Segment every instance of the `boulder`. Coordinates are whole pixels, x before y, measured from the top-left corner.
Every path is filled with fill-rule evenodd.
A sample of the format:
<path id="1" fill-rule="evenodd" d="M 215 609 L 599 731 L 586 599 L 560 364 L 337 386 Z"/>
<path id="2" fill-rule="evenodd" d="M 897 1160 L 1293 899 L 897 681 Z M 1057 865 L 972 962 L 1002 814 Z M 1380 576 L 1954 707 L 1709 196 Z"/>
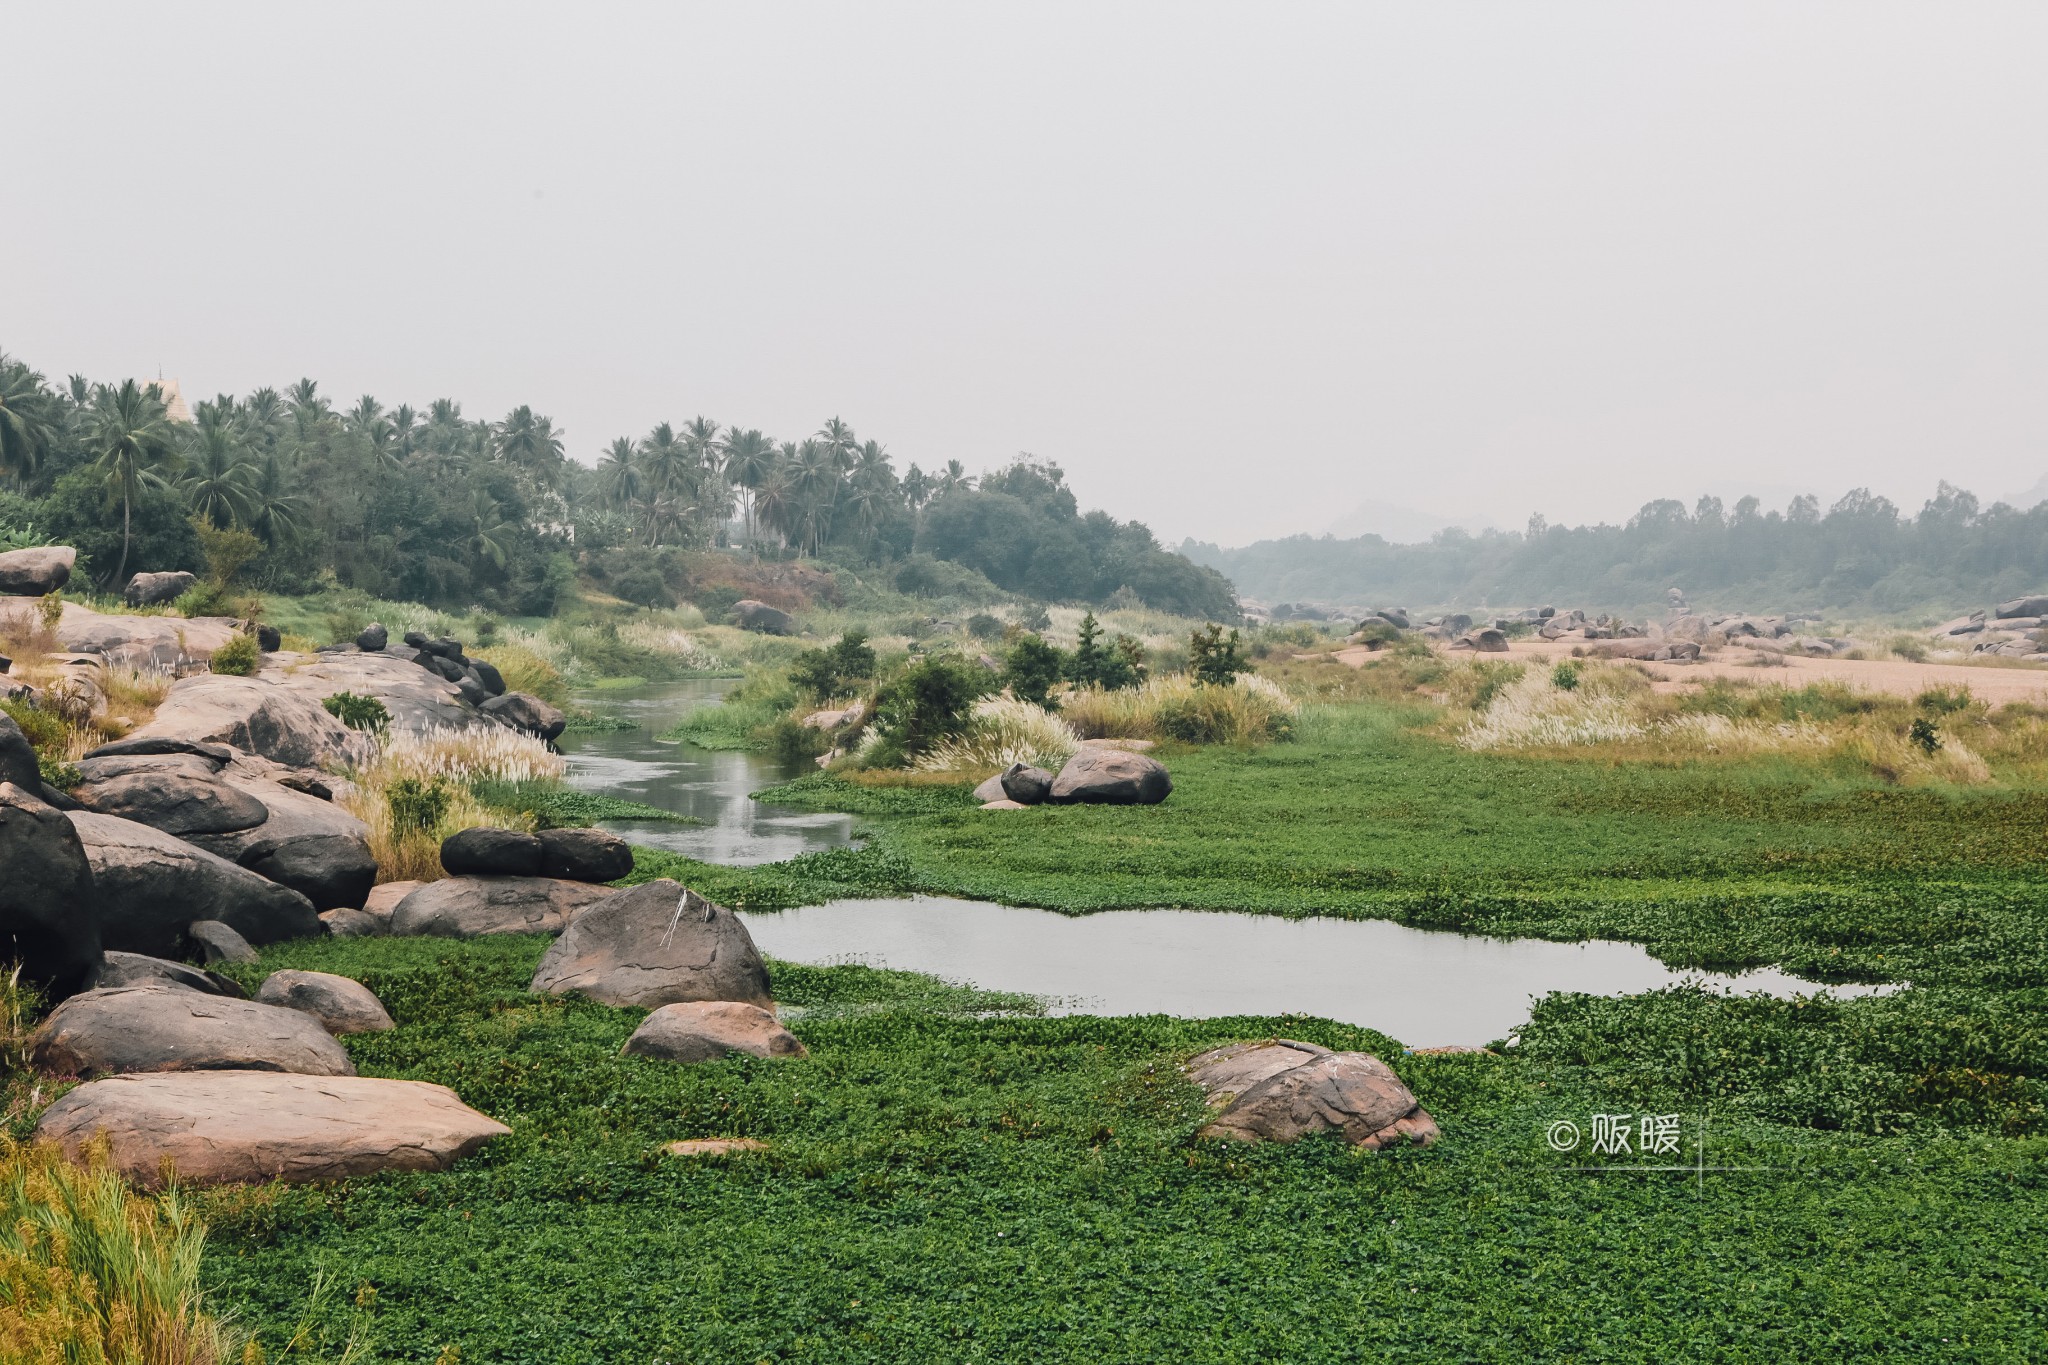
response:
<path id="1" fill-rule="evenodd" d="M 171 835 L 116 817 L 80 811 L 64 816 L 76 829 L 91 867 L 102 940 L 106 947 L 167 957 L 178 956 L 186 945 L 186 926 L 197 920 L 216 919 L 227 923 L 250 942 L 258 945 L 324 933 L 314 905 L 304 896 Z"/>
<path id="2" fill-rule="evenodd" d="M 771 1011 L 749 1003 L 726 1001 L 697 1001 L 665 1005 L 653 1011 L 623 1045 L 622 1053 L 688 1063 L 720 1060 L 731 1052 L 762 1058 L 807 1056 L 807 1050 L 787 1031 Z"/>
<path id="3" fill-rule="evenodd" d="M 1052 782 L 1046 799 L 1058 803 L 1157 804 L 1169 795 L 1173 787 L 1166 767 L 1148 756 L 1122 750 L 1084 746 L 1068 759 Z"/>
<path id="4" fill-rule="evenodd" d="M 294 768 L 352 765 L 369 757 L 371 742 L 330 714 L 321 706 L 321 696 L 308 689 L 281 685 L 276 679 L 263 676 L 239 677 L 207 673 L 183 678 L 175 683 L 152 721 L 130 738 L 160 738 L 228 745 Z"/>
<path id="5" fill-rule="evenodd" d="M 361 910 L 342 907 L 320 912 L 320 918 L 331 938 L 350 938 L 382 936 L 388 932 L 388 921 L 380 919 Z"/>
<path id="6" fill-rule="evenodd" d="M 807 728 L 829 731 L 836 729 L 845 721 L 847 714 L 845 709 L 817 710 L 803 717 L 799 724 Z"/>
<path id="7" fill-rule="evenodd" d="M 985 811 L 992 810 L 1006 811 L 1011 810 L 1024 810 L 1032 808 L 1021 803 L 1004 798 L 1000 798 L 982 804 L 980 808 Z"/>
<path id="8" fill-rule="evenodd" d="M 1026 806 L 1038 804 L 1048 799 L 1054 780 L 1053 774 L 1038 768 L 1015 763 L 1000 776 L 1000 785 L 1007 799 Z"/>
<path id="9" fill-rule="evenodd" d="M 98 784 L 139 774 L 210 779 L 220 771 L 220 765 L 196 755 L 183 754 L 156 756 L 140 755 L 82 759 L 74 765 L 78 770 L 83 784 Z"/>
<path id="10" fill-rule="evenodd" d="M 309 898 L 317 911 L 361 907 L 375 882 L 377 866 L 369 845 L 367 826 L 331 802 L 284 785 L 282 781 L 250 775 L 253 765 L 239 763 L 223 775 L 221 780 L 262 805 L 268 817 L 259 825 L 229 833 L 188 835 L 188 841 Z"/>
<path id="11" fill-rule="evenodd" d="M 90 761 L 106 758 L 191 756 L 205 760 L 217 771 L 235 758 L 235 750 L 226 744 L 198 741 L 166 735 L 135 735 L 101 745 L 87 752 L 84 759 Z"/>
<path id="12" fill-rule="evenodd" d="M 1399 629 L 1406 630 L 1411 628 L 1411 619 L 1405 610 L 1397 608 L 1383 608 L 1375 611 L 1375 617 Z"/>
<path id="13" fill-rule="evenodd" d="M 783 636 L 795 634 L 794 620 L 789 614 L 758 600 L 743 599 L 734 603 L 732 613 L 736 623 L 744 630 Z"/>
<path id="14" fill-rule="evenodd" d="M 28 1040 L 30 1061 L 50 1074 L 91 1077 L 134 1072 L 210 1070 L 282 1071 L 308 1075 L 351 1076 L 356 1072 L 344 1049 L 309 1015 L 263 1003 L 206 994 L 160 981 L 87 992 L 60 1004 Z"/>
<path id="15" fill-rule="evenodd" d="M 259 956 L 253 947 L 233 928 L 217 920 L 199 920 L 187 926 L 187 936 L 196 948 L 205 962 L 251 963 L 257 961 Z"/>
<path id="16" fill-rule="evenodd" d="M 524 693 L 508 692 L 490 699 L 477 708 L 483 714 L 508 726 L 550 741 L 558 737 L 566 725 L 566 717 L 558 710 L 540 699 Z"/>
<path id="17" fill-rule="evenodd" d="M 64 649 L 144 670 L 179 672 L 204 664 L 221 647 L 242 632 L 239 622 L 227 617 L 184 618 L 167 616 L 103 615 L 67 602 L 56 633 Z"/>
<path id="18" fill-rule="evenodd" d="M 490 696 L 499 696 L 504 694 L 507 689 L 502 674 L 493 664 L 481 659 L 471 659 L 468 666 L 476 680 Z"/>
<path id="19" fill-rule="evenodd" d="M 428 642 L 427 637 L 422 632 L 414 631 L 408 631 L 403 634 L 402 641 L 405 645 L 416 650 L 423 650 Z"/>
<path id="20" fill-rule="evenodd" d="M 380 623 L 372 623 L 361 631 L 356 638 L 356 644 L 359 651 L 369 653 L 382 652 L 387 647 L 389 640 L 387 628 Z"/>
<path id="21" fill-rule="evenodd" d="M 444 730 L 485 730 L 493 724 L 458 699 L 456 689 L 449 681 L 415 664 L 405 646 L 392 646 L 381 652 L 366 653 L 352 648 L 334 654 L 284 656 L 277 668 L 266 668 L 260 676 L 274 686 L 307 693 L 319 702 L 342 691 L 375 698 L 387 708 L 392 732 L 415 735 Z"/>
<path id="22" fill-rule="evenodd" d="M 2001 620 L 2022 617 L 2036 617 L 2048 615 L 2048 596 L 2028 596 L 2001 603 L 1995 608 L 1994 615 Z"/>
<path id="23" fill-rule="evenodd" d="M 236 999 L 247 999 L 246 989 L 230 978 L 186 963 L 140 954 L 112 951 L 104 954 L 101 966 L 93 973 L 89 983 L 91 989 L 104 990 L 139 984 L 163 984 Z"/>
<path id="24" fill-rule="evenodd" d="M 437 637 L 429 640 L 422 647 L 426 653 L 460 664 L 467 662 L 462 642 L 451 637 Z"/>
<path id="25" fill-rule="evenodd" d="M 83 809 L 140 823 L 173 835 L 218 834 L 250 829 L 268 820 L 269 812 L 263 803 L 210 775 L 202 776 L 159 771 L 140 772 L 83 783 L 70 792 Z"/>
<path id="26" fill-rule="evenodd" d="M 0 782 L 8 782 L 31 793 L 41 787 L 41 771 L 38 757 L 33 746 L 15 720 L 4 712 L 0 712 Z"/>
<path id="27" fill-rule="evenodd" d="M 63 588 L 68 581 L 77 556 L 73 547 L 46 546 L 0 552 L 0 595 L 40 597 Z"/>
<path id="28" fill-rule="evenodd" d="M 114 1167 L 135 1184 L 151 1189 L 163 1182 L 166 1165 L 188 1185 L 329 1181 L 390 1171 L 441 1171 L 510 1129 L 469 1108 L 448 1088 L 423 1082 L 359 1077 L 316 1077 L 252 1071 L 117 1076 L 77 1087 L 53 1104 L 38 1124 L 36 1136 L 55 1142 L 76 1160 L 95 1137 L 105 1138 Z"/>
<path id="29" fill-rule="evenodd" d="M 1509 646 L 1505 633 L 1498 628 L 1488 627 L 1466 633 L 1453 642 L 1450 648 L 1471 650 L 1479 652 L 1508 652 Z M 1592 638 L 1592 631 L 1588 629 L 1588 638 Z"/>
<path id="30" fill-rule="evenodd" d="M 378 884 L 372 889 L 363 907 L 363 912 L 379 922 L 381 932 L 388 932 L 393 914 L 399 904 L 413 891 L 426 884 L 415 880 L 405 880 Z"/>
<path id="31" fill-rule="evenodd" d="M 493 933 L 560 933 L 576 916 L 616 892 L 611 889 L 573 881 L 532 877 L 464 877 L 428 882 L 406 896 L 391 913 L 390 933 L 397 936 L 437 935 L 464 938 Z"/>
<path id="32" fill-rule="evenodd" d="M 534 877 L 541 875 L 543 852 L 541 841 L 535 835 L 516 830 L 488 827 L 471 827 L 449 836 L 442 843 L 439 856 L 443 868 L 452 876 L 489 876 Z"/>
<path id="33" fill-rule="evenodd" d="M 333 1036 L 386 1031 L 396 1026 L 380 1002 L 364 984 L 343 976 L 313 971 L 283 970 L 271 974 L 260 986 L 255 999 L 260 1003 L 297 1011 L 311 1016 Z"/>
<path id="34" fill-rule="evenodd" d="M 572 921 L 542 958 L 532 982 L 533 991 L 550 994 L 577 993 L 613 1005 L 651 1007 L 687 1001 L 736 1001 L 771 1006 L 767 970 L 744 924 L 731 912 L 667 879 L 616 892 Z"/>
<path id="35" fill-rule="evenodd" d="M 633 870 L 633 857 L 630 845 L 617 835 L 601 829 L 548 829 L 537 836 L 542 849 L 541 876 L 595 883 L 611 882 L 626 876 Z"/>
<path id="36" fill-rule="evenodd" d="M 974 800 L 986 805 L 992 802 L 1008 801 L 1006 793 L 1002 784 L 1002 774 L 996 774 L 973 788 L 972 796 Z"/>
<path id="37" fill-rule="evenodd" d="M 0 914 L 0 962 L 20 962 L 23 976 L 52 998 L 61 999 L 83 989 L 102 965 L 99 899 L 88 855 L 70 818 L 12 781 L 0 781 Z"/>
<path id="38" fill-rule="evenodd" d="M 131 578 L 124 591 L 124 600 L 129 607 L 149 606 L 172 602 L 192 588 L 198 581 L 194 574 L 184 571 L 137 573 Z"/>
<path id="39" fill-rule="evenodd" d="M 1216 1114 L 1197 1136 L 1287 1142 L 1315 1132 L 1338 1132 L 1351 1145 L 1373 1149 L 1408 1142 L 1426 1146 L 1440 1135 L 1434 1122 L 1392 1070 L 1374 1056 L 1357 1052 L 1337 1052 L 1308 1043 L 1277 1039 L 1262 1043 L 1235 1044 L 1199 1055 L 1188 1063 L 1189 1078 L 1204 1089 Z"/>
<path id="40" fill-rule="evenodd" d="M 264 623 L 254 623 L 251 628 L 257 640 L 259 651 L 265 654 L 279 652 L 282 644 L 282 633 L 278 627 Z"/>

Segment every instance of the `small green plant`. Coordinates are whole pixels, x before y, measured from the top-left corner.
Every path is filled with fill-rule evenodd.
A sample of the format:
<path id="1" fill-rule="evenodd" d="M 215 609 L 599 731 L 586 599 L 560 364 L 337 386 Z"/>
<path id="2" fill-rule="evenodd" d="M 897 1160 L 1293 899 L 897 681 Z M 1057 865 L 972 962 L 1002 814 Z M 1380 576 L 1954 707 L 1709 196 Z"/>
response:
<path id="1" fill-rule="evenodd" d="M 1142 643 L 1127 635 L 1119 635 L 1107 643 L 1103 641 L 1101 628 L 1092 611 L 1084 615 L 1078 630 L 1077 647 L 1070 658 L 1067 677 L 1079 686 L 1093 686 L 1112 691 L 1133 687 L 1143 681 L 1145 669 Z"/>
<path id="2" fill-rule="evenodd" d="M 864 631 L 846 631 L 837 642 L 826 648 L 807 650 L 798 655 L 790 667 L 789 678 L 799 689 L 819 700 L 845 696 L 855 689 L 853 684 L 874 678 L 876 668 L 876 657 Z"/>
<path id="3" fill-rule="evenodd" d="M 39 599 L 37 610 L 43 628 L 47 631 L 54 631 L 61 621 L 64 603 L 63 590 L 59 589 L 46 594 Z"/>
<path id="4" fill-rule="evenodd" d="M 884 741 L 876 760 L 885 764 L 898 764 L 921 755 L 941 741 L 965 732 L 975 702 L 992 688 L 994 678 L 977 665 L 951 655 L 935 655 L 918 659 L 882 690 L 877 699 L 877 723 Z"/>
<path id="5" fill-rule="evenodd" d="M 1225 687 L 1240 673 L 1248 671 L 1250 666 L 1242 655 L 1240 632 L 1233 627 L 1226 636 L 1221 625 L 1211 623 L 1192 632 L 1189 641 L 1190 671 L 1198 682 Z"/>
<path id="6" fill-rule="evenodd" d="M 1942 748 L 1942 741 L 1934 723 L 1925 717 L 1916 717 L 1911 722 L 1908 732 L 1908 740 L 1930 757 Z"/>
<path id="7" fill-rule="evenodd" d="M 991 642 L 1002 639 L 1004 631 L 1004 623 L 994 615 L 984 612 L 978 612 L 969 616 L 965 624 L 965 628 L 970 636 L 980 641 Z"/>
<path id="8" fill-rule="evenodd" d="M 443 779 L 437 778 L 426 781 L 412 777 L 402 777 L 391 782 L 386 789 L 386 799 L 394 832 L 401 835 L 409 833 L 428 833 L 434 830 L 447 815 L 455 796 Z"/>
<path id="9" fill-rule="evenodd" d="M 1921 692 L 1915 699 L 1916 708 L 1933 716 L 1938 717 L 1956 714 L 1970 707 L 1975 699 L 1967 687 L 1959 686 L 1937 686 Z"/>
<path id="10" fill-rule="evenodd" d="M 246 677 L 254 674 L 260 666 L 260 652 L 255 638 L 250 634 L 238 633 L 213 653 L 210 670 L 215 674 Z"/>
<path id="11" fill-rule="evenodd" d="M 349 728 L 374 733 L 382 733 L 388 730 L 391 717 L 387 707 L 376 697 L 344 691 L 325 698 L 322 703 L 323 708 Z"/>
<path id="12" fill-rule="evenodd" d="M 172 609 L 180 615 L 188 619 L 217 616 L 233 615 L 235 602 L 233 597 L 225 587 L 209 581 L 194 584 L 171 603 Z"/>
<path id="13" fill-rule="evenodd" d="M 1002 679 L 1017 700 L 1046 709 L 1057 709 L 1049 691 L 1069 672 L 1068 661 L 1062 652 L 1035 634 L 1024 634 L 1007 651 Z"/>
<path id="14" fill-rule="evenodd" d="M 1562 691 L 1573 691 L 1578 687 L 1581 676 L 1581 665 L 1571 660 L 1563 660 L 1554 666 L 1551 675 L 1552 686 Z"/>

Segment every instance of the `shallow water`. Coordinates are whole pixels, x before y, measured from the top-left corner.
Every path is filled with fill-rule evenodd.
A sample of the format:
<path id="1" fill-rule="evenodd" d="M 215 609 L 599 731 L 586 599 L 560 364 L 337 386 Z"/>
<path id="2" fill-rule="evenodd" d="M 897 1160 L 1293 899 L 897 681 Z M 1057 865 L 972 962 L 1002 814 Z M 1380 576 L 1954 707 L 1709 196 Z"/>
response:
<path id="1" fill-rule="evenodd" d="M 1527 1022 L 1531 998 L 1556 990 L 1616 995 L 1652 990 L 1689 978 L 1720 988 L 1788 996 L 1824 989 L 1773 970 L 1731 976 L 1672 972 L 1635 944 L 1605 941 L 1566 944 L 1532 939 L 1492 939 L 1410 928 L 1392 923 L 1175 910 L 1117 911 L 1080 916 L 941 897 L 842 901 L 790 911 L 742 915 L 758 945 L 770 956 L 813 965 L 852 962 L 916 971 L 992 989 L 1053 996 L 1055 1012 L 1115 1015 L 1157 1012 L 1188 1017 L 1307 1014 L 1378 1029 L 1412 1046 L 1485 1045 Z M 1870 988 L 1836 987 L 1830 993 L 1866 993 Z"/>
<path id="2" fill-rule="evenodd" d="M 1692 979 L 1723 988 L 1786 996 L 1824 989 L 1773 970 L 1729 976 L 1672 972 L 1635 944 L 1482 938 L 1391 923 L 1172 910 L 1106 912 L 1080 917 L 938 896 L 837 902 L 785 912 L 744 916 L 759 946 L 771 956 L 803 963 L 855 962 L 923 972 L 992 989 L 1050 997 L 1059 1013 L 1163 1013 L 1191 1017 L 1306 1014 L 1372 1027 L 1414 1046 L 1485 1045 L 1527 1022 L 1531 998 L 1556 990 L 1625 995 Z M 749 794 L 810 770 L 758 754 L 717 752 L 657 740 L 691 708 L 715 701 L 731 683 L 706 680 L 580 695 L 577 703 L 635 721 L 634 730 L 567 735 L 562 744 L 572 785 L 695 817 L 702 825 L 610 821 L 605 825 L 633 841 L 713 862 L 749 866 L 850 843 L 850 816 L 781 811 L 753 802 Z M 1835 987 L 1830 994 L 1864 993 L 1869 988 Z"/>

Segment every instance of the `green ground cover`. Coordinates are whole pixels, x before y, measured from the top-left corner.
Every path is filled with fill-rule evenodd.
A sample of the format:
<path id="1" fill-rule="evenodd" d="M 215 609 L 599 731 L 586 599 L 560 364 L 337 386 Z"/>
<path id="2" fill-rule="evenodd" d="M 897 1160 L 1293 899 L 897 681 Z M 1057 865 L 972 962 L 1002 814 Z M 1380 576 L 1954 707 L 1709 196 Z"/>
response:
<path id="1" fill-rule="evenodd" d="M 449 1172 L 203 1196 L 214 1233 L 206 1268 L 219 1300 L 275 1344 L 298 1323 L 316 1276 L 341 1287 L 322 1312 L 333 1341 L 367 1301 L 376 1360 L 470 1362 L 1043 1360 L 1047 1361 L 2033 1359 L 2048 1321 L 2041 1268 L 2048 1239 L 2047 1142 L 1932 1129 L 1894 1137 L 1821 1132 L 1759 1120 L 1728 1093 L 1715 1105 L 1713 1161 L 1768 1170 L 1692 1175 L 1576 1172 L 1541 1137 L 1552 1120 L 1682 1101 L 1682 1077 L 1643 1090 L 1640 1076 L 1559 1056 L 1588 1022 L 1567 1008 L 1509 1056 L 1405 1056 L 1382 1035 L 1314 1020 L 1036 1018 L 1024 1003 L 869 969 L 776 966 L 775 987 L 811 1057 L 682 1066 L 616 1055 L 641 1013 L 524 993 L 544 939 L 315 941 L 278 947 L 237 973 L 247 984 L 282 966 L 340 971 L 368 982 L 400 1022 L 396 1032 L 344 1040 L 364 1073 L 444 1082 L 515 1131 Z M 1174 1066 L 1206 1045 L 1278 1032 L 1389 1057 L 1446 1129 L 1433 1149 L 1358 1156 L 1327 1140 L 1256 1150 L 1195 1140 L 1202 1105 Z M 660 1143 L 695 1136 L 751 1136 L 771 1144 L 766 1155 L 697 1163 L 659 1155 Z"/>

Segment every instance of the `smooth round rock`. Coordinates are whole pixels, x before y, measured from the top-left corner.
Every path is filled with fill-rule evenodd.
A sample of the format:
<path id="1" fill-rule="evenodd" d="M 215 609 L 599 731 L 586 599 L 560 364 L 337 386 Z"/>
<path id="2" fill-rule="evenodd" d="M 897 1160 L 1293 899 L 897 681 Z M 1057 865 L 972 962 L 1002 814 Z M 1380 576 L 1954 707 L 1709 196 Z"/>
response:
<path id="1" fill-rule="evenodd" d="M 333 974 L 298 970 L 281 970 L 266 978 L 255 997 L 258 1002 L 305 1013 L 319 1022 L 330 1034 L 339 1035 L 387 1031 L 395 1025 L 377 997 L 359 981 Z"/>
<path id="2" fill-rule="evenodd" d="M 58 1007 L 31 1036 L 28 1050 L 35 1065 L 51 1074 L 93 1076 L 133 1072 L 193 1070 L 260 1070 L 349 1077 L 356 1073 L 348 1056 L 319 1023 L 306 1014 L 261 1003 L 206 994 L 167 983 L 146 983 L 78 994 Z"/>
<path id="3" fill-rule="evenodd" d="M 726 1001 L 700 1001 L 665 1005 L 653 1011 L 623 1045 L 622 1053 L 687 1063 L 719 1060 L 732 1052 L 760 1058 L 808 1056 L 801 1042 L 786 1030 L 771 1011 L 749 1003 Z"/>
<path id="4" fill-rule="evenodd" d="M 630 845 L 617 835 L 599 829 L 556 829 L 541 832 L 538 836 L 543 851 L 541 875 L 594 883 L 612 882 L 628 875 L 633 869 L 633 857 Z"/>
<path id="5" fill-rule="evenodd" d="M 535 877 L 542 874 L 543 846 L 536 836 L 521 831 L 489 827 L 474 827 L 457 832 L 443 841 L 440 851 L 441 866 L 452 876 L 504 876 Z"/>

